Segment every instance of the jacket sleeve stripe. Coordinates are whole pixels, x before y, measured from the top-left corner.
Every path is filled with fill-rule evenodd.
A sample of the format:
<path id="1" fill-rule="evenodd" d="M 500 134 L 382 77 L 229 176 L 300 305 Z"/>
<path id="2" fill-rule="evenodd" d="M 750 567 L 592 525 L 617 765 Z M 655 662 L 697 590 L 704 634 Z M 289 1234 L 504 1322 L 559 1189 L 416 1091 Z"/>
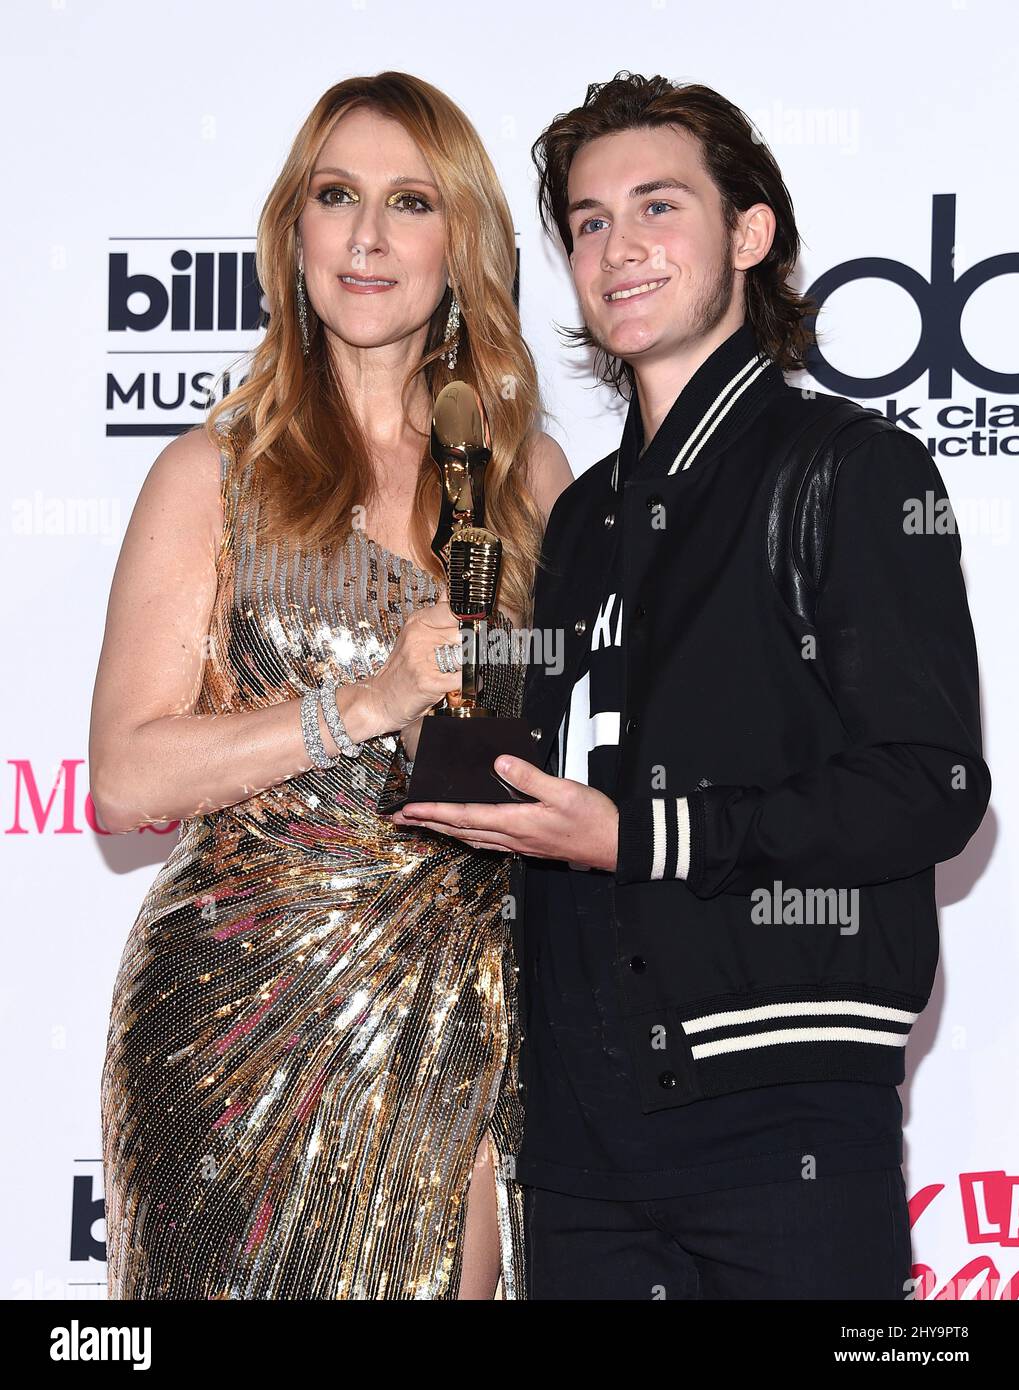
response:
<path id="1" fill-rule="evenodd" d="M 691 848 L 690 819 L 687 798 L 655 798 L 625 798 L 619 805 L 616 879 L 618 883 L 642 882 L 674 878 L 686 878 L 689 872 Z"/>
<path id="2" fill-rule="evenodd" d="M 690 851 L 690 825 L 688 804 L 686 798 L 682 797 L 677 799 L 675 804 L 677 824 L 677 859 L 674 876 L 681 879 L 686 879 L 689 873 Z"/>
<path id="3" fill-rule="evenodd" d="M 662 798 L 651 798 L 653 844 L 650 879 L 660 879 L 664 877 L 667 851 L 667 837 L 665 803 Z"/>

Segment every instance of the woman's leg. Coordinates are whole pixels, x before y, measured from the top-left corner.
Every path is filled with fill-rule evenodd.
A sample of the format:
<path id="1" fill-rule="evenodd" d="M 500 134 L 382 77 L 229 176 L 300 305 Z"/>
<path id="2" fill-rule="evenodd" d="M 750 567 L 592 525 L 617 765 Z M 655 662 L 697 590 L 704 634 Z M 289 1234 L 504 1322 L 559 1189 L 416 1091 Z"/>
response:
<path id="1" fill-rule="evenodd" d="M 501 1269 L 496 1190 L 491 1150 L 486 1133 L 478 1148 L 470 1181 L 464 1237 L 461 1278 L 458 1299 L 463 1300 L 494 1300 Z"/>

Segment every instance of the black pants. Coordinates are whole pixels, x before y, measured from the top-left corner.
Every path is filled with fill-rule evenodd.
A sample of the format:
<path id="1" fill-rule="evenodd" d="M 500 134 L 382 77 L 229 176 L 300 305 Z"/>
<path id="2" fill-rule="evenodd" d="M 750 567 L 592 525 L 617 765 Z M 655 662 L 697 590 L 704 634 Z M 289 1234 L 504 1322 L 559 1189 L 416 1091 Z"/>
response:
<path id="1" fill-rule="evenodd" d="M 850 1299 L 905 1300 L 912 1262 L 906 1193 L 900 1168 L 792 1180 L 652 1201 L 619 1201 L 578 1197 L 528 1186 L 524 1191 L 528 1298 L 537 1300 L 784 1299 Z"/>

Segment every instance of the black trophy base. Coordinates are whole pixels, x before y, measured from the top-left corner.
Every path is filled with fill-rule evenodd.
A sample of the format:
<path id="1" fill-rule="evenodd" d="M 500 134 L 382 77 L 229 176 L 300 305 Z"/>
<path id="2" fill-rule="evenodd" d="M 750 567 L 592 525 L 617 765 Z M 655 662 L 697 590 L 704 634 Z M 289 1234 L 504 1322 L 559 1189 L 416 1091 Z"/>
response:
<path id="1" fill-rule="evenodd" d="M 435 714 L 423 718 L 409 786 L 387 802 L 387 813 L 411 801 L 469 802 L 493 804 L 516 802 L 536 802 L 536 798 L 511 787 L 500 778 L 493 765 L 499 754 L 509 754 L 534 764 L 536 745 L 530 734 L 530 726 L 525 719 L 498 716 L 460 717 Z"/>

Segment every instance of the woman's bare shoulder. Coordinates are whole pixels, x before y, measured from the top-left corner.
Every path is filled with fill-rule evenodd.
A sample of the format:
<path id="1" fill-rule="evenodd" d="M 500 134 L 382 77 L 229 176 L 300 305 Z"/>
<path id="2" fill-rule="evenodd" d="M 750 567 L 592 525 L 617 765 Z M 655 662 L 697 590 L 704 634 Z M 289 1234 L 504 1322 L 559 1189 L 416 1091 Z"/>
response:
<path id="1" fill-rule="evenodd" d="M 222 459 L 221 446 L 212 440 L 204 426 L 197 425 L 174 437 L 164 448 L 153 463 L 153 469 L 159 468 L 162 472 L 179 474 L 182 485 L 190 481 L 196 486 L 208 488 L 210 481 L 215 481 L 218 490 L 221 474 Z"/>
<path id="2" fill-rule="evenodd" d="M 528 487 L 546 522 L 554 504 L 561 492 L 575 480 L 567 456 L 558 442 L 546 432 L 536 432 L 533 437 L 529 454 L 527 475 Z"/>

